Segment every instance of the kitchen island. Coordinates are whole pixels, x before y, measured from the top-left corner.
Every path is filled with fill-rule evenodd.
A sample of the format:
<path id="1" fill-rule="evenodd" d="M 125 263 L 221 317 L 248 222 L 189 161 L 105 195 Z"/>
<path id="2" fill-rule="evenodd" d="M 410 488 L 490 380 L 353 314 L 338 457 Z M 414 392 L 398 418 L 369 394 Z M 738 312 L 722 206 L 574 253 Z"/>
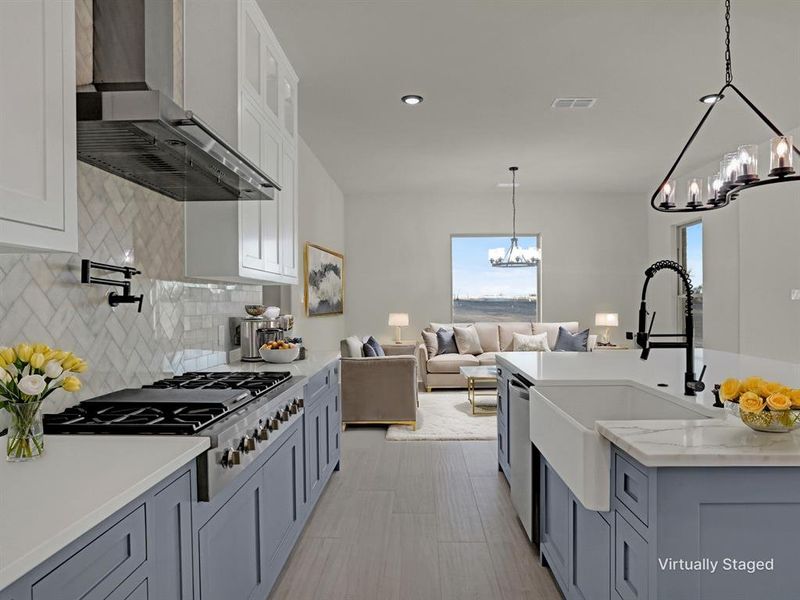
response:
<path id="1" fill-rule="evenodd" d="M 648 361 L 640 361 L 638 350 L 609 353 L 508 353 L 499 355 L 498 463 L 511 481 L 514 498 L 513 464 L 530 459 L 533 476 L 534 518 L 538 518 L 536 533 L 542 556 L 567 599 L 640 599 L 795 598 L 800 587 L 800 574 L 793 556 L 800 529 L 795 516 L 800 508 L 800 433 L 776 434 L 753 432 L 728 411 L 713 407 L 714 399 L 709 389 L 691 398 L 683 395 L 684 351 L 659 349 L 652 352 Z M 713 351 L 697 351 L 695 370 L 698 374 L 705 363 L 708 389 L 725 378 L 757 375 L 800 388 L 800 368 L 794 364 Z M 524 388 L 530 397 L 529 427 L 513 427 L 508 398 Z M 508 435 L 515 430 L 527 432 L 531 456 L 508 453 L 515 445 Z"/>

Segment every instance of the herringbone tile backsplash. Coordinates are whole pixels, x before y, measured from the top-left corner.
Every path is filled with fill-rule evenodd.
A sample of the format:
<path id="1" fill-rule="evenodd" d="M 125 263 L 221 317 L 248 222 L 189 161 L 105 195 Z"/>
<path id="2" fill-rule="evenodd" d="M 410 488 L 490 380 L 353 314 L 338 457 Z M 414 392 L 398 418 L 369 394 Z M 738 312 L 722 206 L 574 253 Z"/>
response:
<path id="1" fill-rule="evenodd" d="M 85 387 L 77 394 L 55 393 L 46 404 L 46 412 L 57 412 L 72 402 L 127 387 L 137 387 L 172 374 L 224 363 L 229 316 L 243 315 L 243 304 L 262 302 L 261 286 L 212 284 L 187 280 L 184 276 L 184 205 L 83 163 L 78 163 L 78 183 L 80 240 L 78 254 L 46 254 L 0 255 L 0 345 L 12 345 L 22 341 L 40 341 L 75 352 L 89 362 L 90 370 L 81 376 Z M 106 300 L 107 287 L 80 284 L 80 262 L 83 257 L 117 265 L 132 264 L 144 273 L 133 278 L 132 293 L 146 296 L 141 315 L 132 304 L 111 309 Z M 226 328 L 220 340 L 219 326 Z"/>

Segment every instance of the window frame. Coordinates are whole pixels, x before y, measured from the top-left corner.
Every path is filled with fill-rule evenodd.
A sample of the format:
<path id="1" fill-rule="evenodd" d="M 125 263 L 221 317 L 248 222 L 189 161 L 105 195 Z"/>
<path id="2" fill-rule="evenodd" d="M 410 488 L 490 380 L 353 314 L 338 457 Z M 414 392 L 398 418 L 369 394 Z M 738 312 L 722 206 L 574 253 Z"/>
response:
<path id="1" fill-rule="evenodd" d="M 704 229 L 704 225 L 702 218 L 675 225 L 676 227 L 676 261 L 688 271 L 687 235 L 687 230 L 691 227 L 699 225 Z M 676 305 L 677 321 L 680 332 L 685 334 L 684 303 L 686 300 L 686 296 L 682 291 L 683 286 L 682 282 L 678 279 L 676 291 Z M 697 323 L 695 320 L 695 346 L 702 348 L 704 341 L 704 331 L 701 329 L 699 337 L 697 334 Z M 703 267 L 705 267 L 705 255 L 701 248 Z M 704 230 L 702 232 L 702 238 L 704 241 Z"/>
<path id="2" fill-rule="evenodd" d="M 510 243 L 511 234 L 505 233 L 452 233 L 449 237 L 449 247 L 448 251 L 449 259 L 450 283 L 449 298 L 451 322 L 455 322 L 454 307 L 453 254 L 453 250 L 452 246 L 454 238 L 504 238 Z M 537 308 L 534 322 L 542 322 L 542 272 L 544 261 L 543 257 L 536 269 Z M 517 239 L 531 237 L 536 238 L 538 248 L 544 257 L 542 237 L 541 233 L 521 233 L 517 232 Z M 486 259 L 488 263 L 488 255 Z"/>

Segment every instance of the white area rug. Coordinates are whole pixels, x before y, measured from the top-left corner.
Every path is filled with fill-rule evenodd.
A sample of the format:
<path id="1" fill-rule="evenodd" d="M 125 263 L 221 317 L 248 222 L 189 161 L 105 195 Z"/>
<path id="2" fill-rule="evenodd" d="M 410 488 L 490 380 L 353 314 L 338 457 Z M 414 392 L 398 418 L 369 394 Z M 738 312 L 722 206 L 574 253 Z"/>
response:
<path id="1" fill-rule="evenodd" d="M 413 431 L 410 426 L 393 425 L 388 428 L 386 436 L 387 441 L 457 440 L 493 440 L 497 438 L 497 424 L 496 415 L 472 415 L 470 403 L 465 392 L 435 392 L 419 394 L 420 405 L 417 411 L 417 428 Z"/>

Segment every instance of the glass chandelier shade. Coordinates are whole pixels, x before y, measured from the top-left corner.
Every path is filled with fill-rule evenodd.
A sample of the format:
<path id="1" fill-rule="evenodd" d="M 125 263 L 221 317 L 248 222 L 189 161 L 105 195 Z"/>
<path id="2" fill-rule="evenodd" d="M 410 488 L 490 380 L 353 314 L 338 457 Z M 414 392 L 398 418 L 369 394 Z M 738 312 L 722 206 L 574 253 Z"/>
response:
<path id="1" fill-rule="evenodd" d="M 504 268 L 535 267 L 540 263 L 541 257 L 541 250 L 537 247 L 533 247 L 523 248 L 519 246 L 518 239 L 516 235 L 516 203 L 515 199 L 516 183 L 516 172 L 519 167 L 510 167 L 509 170 L 512 174 L 512 234 L 509 247 L 505 248 L 496 248 L 488 250 L 488 255 L 489 261 L 492 267 Z"/>

